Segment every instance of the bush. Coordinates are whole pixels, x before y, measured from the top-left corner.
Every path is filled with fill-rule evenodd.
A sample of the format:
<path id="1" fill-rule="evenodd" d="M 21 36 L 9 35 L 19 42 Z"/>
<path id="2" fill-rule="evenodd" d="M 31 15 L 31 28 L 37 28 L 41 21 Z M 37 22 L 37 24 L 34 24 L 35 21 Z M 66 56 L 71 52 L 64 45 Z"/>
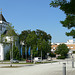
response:
<path id="1" fill-rule="evenodd" d="M 7 51 L 6 56 L 6 60 L 10 60 L 10 51 Z"/>
<path id="2" fill-rule="evenodd" d="M 73 51 L 73 54 L 75 54 L 75 51 Z"/>
<path id="3" fill-rule="evenodd" d="M 57 56 L 53 53 L 50 53 L 51 58 L 52 57 L 56 57 Z"/>
<path id="4" fill-rule="evenodd" d="M 58 56 L 57 59 L 65 59 L 65 56 Z"/>

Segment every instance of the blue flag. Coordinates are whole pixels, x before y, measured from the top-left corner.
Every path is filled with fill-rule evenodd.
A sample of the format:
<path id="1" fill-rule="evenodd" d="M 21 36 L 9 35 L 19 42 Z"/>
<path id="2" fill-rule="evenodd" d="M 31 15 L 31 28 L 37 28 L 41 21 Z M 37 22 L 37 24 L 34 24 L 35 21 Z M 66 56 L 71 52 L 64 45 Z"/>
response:
<path id="1" fill-rule="evenodd" d="M 35 49 L 38 50 L 38 47 Z"/>
<path id="2" fill-rule="evenodd" d="M 21 47 L 21 56 L 22 54 L 22 45 Z"/>
<path id="3" fill-rule="evenodd" d="M 31 47 L 29 47 L 28 53 L 30 56 L 31 52 Z"/>

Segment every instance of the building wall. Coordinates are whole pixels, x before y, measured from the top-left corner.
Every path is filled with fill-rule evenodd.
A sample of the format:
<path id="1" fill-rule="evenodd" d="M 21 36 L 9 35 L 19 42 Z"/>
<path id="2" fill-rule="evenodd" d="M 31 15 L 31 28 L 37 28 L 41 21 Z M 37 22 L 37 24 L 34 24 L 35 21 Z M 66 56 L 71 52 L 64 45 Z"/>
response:
<path id="1" fill-rule="evenodd" d="M 0 60 L 4 60 L 4 52 L 3 45 L 4 44 L 0 43 Z"/>
<path id="2" fill-rule="evenodd" d="M 69 49 L 71 50 L 75 50 L 75 44 L 66 44 Z M 50 47 L 54 50 L 56 50 L 56 49 L 58 45 L 53 45 Z"/>
<path id="3" fill-rule="evenodd" d="M 2 30 L 0 30 L 0 33 L 3 34 L 7 27 L 8 23 L 6 22 L 1 21 L 3 22 L 1 23 L 0 24 L 2 26 Z"/>
<path id="4" fill-rule="evenodd" d="M 4 49 L 4 59 L 6 59 L 6 53 L 12 48 L 11 44 L 5 44 L 7 45 L 3 45 Z"/>
<path id="5" fill-rule="evenodd" d="M 69 49 L 70 49 L 68 53 L 68 57 L 72 57 L 72 55 L 75 59 L 75 54 L 73 54 L 73 51 L 75 51 L 75 44 L 66 44 Z M 57 44 L 53 45 L 52 44 L 51 51 L 53 51 L 54 52 L 58 46 Z"/>
<path id="6" fill-rule="evenodd" d="M 3 60 L 6 59 L 6 53 L 7 53 L 7 51 L 9 51 L 12 47 L 11 47 L 11 44 L 13 40 L 12 38 L 13 36 L 6 36 L 6 37 L 4 37 L 2 39 L 0 38 L 0 41 L 3 40 L 4 43 L 8 43 L 9 45 L 6 44 L 0 43 L 0 60 Z M 6 21 L 5 21 L 5 19 L 4 20 L 2 19 L 3 18 L 1 14 L 0 15 L 1 16 L 0 18 L 0 37 L 1 37 L 1 34 L 3 34 L 7 29 L 8 24 L 11 24 Z M 15 44 L 19 49 L 20 50 L 19 38 L 17 37 L 17 41 L 15 42 Z M 2 18 L 1 17 L 2 17 Z M 6 40 L 7 40 L 7 41 Z M 11 42 L 10 42 L 11 41 Z"/>

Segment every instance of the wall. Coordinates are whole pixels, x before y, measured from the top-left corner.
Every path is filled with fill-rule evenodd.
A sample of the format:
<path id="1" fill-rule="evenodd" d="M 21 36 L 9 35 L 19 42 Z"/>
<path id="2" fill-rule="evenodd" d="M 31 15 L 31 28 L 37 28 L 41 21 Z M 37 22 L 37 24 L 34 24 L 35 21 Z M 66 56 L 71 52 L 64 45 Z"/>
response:
<path id="1" fill-rule="evenodd" d="M 3 44 L 0 43 L 0 60 L 4 60 L 4 55 Z"/>

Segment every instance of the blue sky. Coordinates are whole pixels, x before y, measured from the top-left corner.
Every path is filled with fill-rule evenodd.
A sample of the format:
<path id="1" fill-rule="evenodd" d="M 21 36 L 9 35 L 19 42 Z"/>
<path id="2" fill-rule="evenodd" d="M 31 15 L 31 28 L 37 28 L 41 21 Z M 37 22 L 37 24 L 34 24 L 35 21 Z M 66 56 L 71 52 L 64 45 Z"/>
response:
<path id="1" fill-rule="evenodd" d="M 66 28 L 62 27 L 62 24 L 60 24 L 60 20 L 64 20 L 66 16 L 63 11 L 59 10 L 58 8 L 54 8 L 49 6 L 51 0 L 1 0 L 0 3 L 0 8 L 2 8 L 2 12 L 5 18 L 8 22 L 12 23 L 12 24 L 20 35 L 21 31 L 30 29 L 33 30 L 39 29 L 44 31 L 48 33 L 49 34 L 51 34 L 52 38 L 52 42 L 65 42 L 70 39 L 72 39 L 72 37 L 67 37 L 65 34 L 65 32 L 69 31 L 67 32 L 71 31 Z"/>

